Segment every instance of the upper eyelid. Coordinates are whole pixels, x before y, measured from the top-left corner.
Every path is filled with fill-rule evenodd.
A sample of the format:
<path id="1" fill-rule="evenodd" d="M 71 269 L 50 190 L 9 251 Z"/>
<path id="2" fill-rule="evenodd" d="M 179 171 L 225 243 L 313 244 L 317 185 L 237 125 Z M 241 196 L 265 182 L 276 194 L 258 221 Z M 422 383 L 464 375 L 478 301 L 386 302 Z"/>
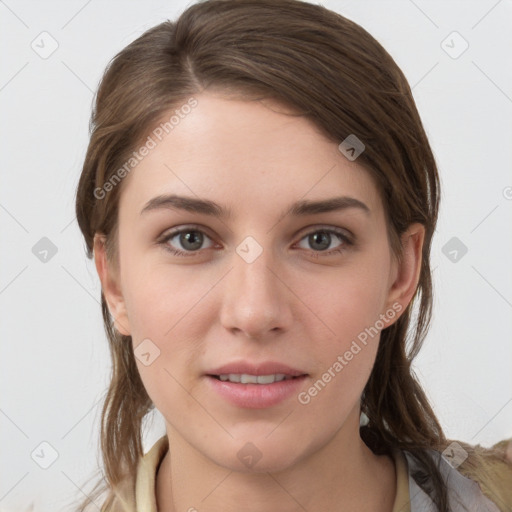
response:
<path id="1" fill-rule="evenodd" d="M 200 232 L 204 234 L 213 241 L 213 237 L 209 234 L 209 230 L 201 226 L 197 225 L 184 225 L 180 226 L 164 231 L 158 238 L 158 240 L 168 240 L 179 234 L 183 232 L 192 231 L 196 231 Z"/>

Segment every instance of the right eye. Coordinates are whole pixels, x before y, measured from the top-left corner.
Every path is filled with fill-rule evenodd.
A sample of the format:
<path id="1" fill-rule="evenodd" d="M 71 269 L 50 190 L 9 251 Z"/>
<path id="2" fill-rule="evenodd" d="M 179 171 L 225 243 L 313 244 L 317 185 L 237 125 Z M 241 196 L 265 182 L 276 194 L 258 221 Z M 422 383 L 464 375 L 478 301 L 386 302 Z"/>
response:
<path id="1" fill-rule="evenodd" d="M 211 240 L 204 232 L 194 227 L 184 227 L 186 228 L 175 229 L 164 236 L 159 242 L 161 244 L 174 255 L 187 257 L 190 256 L 195 256 L 200 250 L 206 238 L 207 240 Z M 213 244 L 212 245 L 205 248 L 211 248 Z"/>

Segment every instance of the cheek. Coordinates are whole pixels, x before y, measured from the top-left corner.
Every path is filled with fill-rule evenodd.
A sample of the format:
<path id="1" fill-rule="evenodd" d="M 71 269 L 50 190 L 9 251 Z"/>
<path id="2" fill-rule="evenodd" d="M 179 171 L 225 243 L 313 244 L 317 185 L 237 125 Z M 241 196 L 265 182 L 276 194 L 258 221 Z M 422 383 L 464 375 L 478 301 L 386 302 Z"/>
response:
<path id="1" fill-rule="evenodd" d="M 202 341 L 205 337 L 204 331 L 210 324 L 201 315 L 207 314 L 200 299 L 205 295 L 210 287 L 186 278 L 178 272 L 171 272 L 162 267 L 154 267 L 149 271 L 133 272 L 128 289 L 127 311 L 132 329 L 132 343 L 138 369 L 145 389 L 158 410 L 163 412 L 168 419 L 186 413 L 194 407 L 194 402 L 191 396 L 195 385 L 201 359 Z"/>
<path id="2" fill-rule="evenodd" d="M 127 271 L 124 280 L 126 287 L 124 293 L 127 311 L 132 329 L 133 337 L 152 337 L 162 342 L 171 338 L 176 338 L 176 333 L 183 330 L 185 325 L 190 329 L 190 323 L 189 319 L 197 315 L 196 309 L 200 309 L 202 299 L 211 289 L 215 283 L 215 279 L 210 275 L 201 278 L 193 268 L 179 265 L 172 266 L 141 255 L 138 261 L 130 261 L 127 257 L 126 266 Z M 193 325 L 201 326 L 195 323 Z"/>
<path id="3" fill-rule="evenodd" d="M 328 328 L 326 337 L 316 337 L 315 350 L 318 361 L 312 387 L 305 390 L 303 403 L 311 403 L 314 408 L 323 404 L 338 412 L 335 417 L 343 414 L 358 401 L 373 367 L 380 339 L 380 331 L 391 323 L 395 314 L 386 316 L 384 306 L 386 302 L 389 270 L 389 260 L 385 257 L 377 258 L 371 254 L 361 256 L 356 264 L 339 269 L 336 276 L 319 283 L 310 299 L 315 305 L 318 316 Z M 381 314 L 386 318 L 383 322 Z"/>
<path id="4" fill-rule="evenodd" d="M 330 284 L 328 300 L 324 300 L 320 316 L 331 332 L 327 337 L 316 337 L 313 354 L 317 359 L 316 370 L 311 380 L 310 386 L 304 389 L 297 400 L 305 407 L 309 414 L 327 417 L 324 411 L 329 410 L 329 422 L 333 428 L 343 422 L 348 412 L 358 405 L 363 390 L 373 367 L 380 339 L 381 326 L 379 322 L 382 304 L 382 292 L 376 280 L 363 279 L 353 273 L 342 282 Z"/>
<path id="5" fill-rule="evenodd" d="M 145 387 L 157 407 L 189 407 L 190 396 L 183 391 L 193 389 L 200 367 L 204 345 L 208 330 L 212 324 L 213 305 L 208 300 L 209 295 L 218 278 L 210 273 L 204 273 L 203 277 L 198 276 L 197 269 L 170 265 L 141 258 L 127 258 L 125 269 L 130 269 L 124 277 L 126 306 L 131 328 L 133 346 L 139 371 Z M 156 354 L 152 363 L 146 367 L 144 358 L 138 358 L 139 353 L 147 353 L 147 347 L 150 354 Z"/>
<path id="6" fill-rule="evenodd" d="M 384 311 L 388 291 L 387 287 L 389 271 L 389 263 L 386 258 L 362 257 L 358 264 L 341 268 L 335 277 L 330 276 L 318 287 L 313 299 L 320 317 L 325 319 L 325 323 L 330 327 L 331 333 L 343 345 L 366 329 L 374 325 Z"/>
<path id="7" fill-rule="evenodd" d="M 297 397 L 302 412 L 310 417 L 322 422 L 325 428 L 334 432 L 344 423 L 351 412 L 359 406 L 362 393 L 370 375 L 375 359 L 377 343 L 366 346 L 356 341 L 348 345 L 347 350 L 339 350 L 331 354 L 329 361 L 321 371 L 311 379 L 310 385 L 302 390 Z"/>

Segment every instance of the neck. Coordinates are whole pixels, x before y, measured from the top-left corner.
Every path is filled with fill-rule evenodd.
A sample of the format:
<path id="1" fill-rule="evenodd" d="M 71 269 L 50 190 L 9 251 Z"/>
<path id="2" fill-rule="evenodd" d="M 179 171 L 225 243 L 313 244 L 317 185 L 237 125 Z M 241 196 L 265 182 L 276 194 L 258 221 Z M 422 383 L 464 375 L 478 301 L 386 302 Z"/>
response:
<path id="1" fill-rule="evenodd" d="M 376 456 L 359 437 L 359 416 L 353 415 L 330 441 L 311 455 L 305 457 L 291 467 L 276 472 L 238 472 L 218 465 L 195 450 L 173 429 L 167 428 L 170 448 L 161 464 L 157 475 L 156 494 L 158 512 L 194 511 L 209 512 L 239 512 L 241 502 L 247 512 L 262 512 L 270 509 L 285 512 L 295 512 L 299 510 L 358 510 L 391 512 L 396 492 L 396 476 L 393 460 L 386 456 Z"/>

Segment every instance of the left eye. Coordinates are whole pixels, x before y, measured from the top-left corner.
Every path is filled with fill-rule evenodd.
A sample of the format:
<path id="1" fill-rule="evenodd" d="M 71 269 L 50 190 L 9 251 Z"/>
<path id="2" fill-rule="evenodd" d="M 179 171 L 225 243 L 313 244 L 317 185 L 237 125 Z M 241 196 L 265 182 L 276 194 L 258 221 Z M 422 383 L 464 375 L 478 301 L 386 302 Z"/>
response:
<path id="1" fill-rule="evenodd" d="M 347 236 L 337 231 L 325 229 L 321 229 L 312 232 L 303 237 L 301 241 L 305 240 L 314 250 L 314 252 L 339 252 L 340 246 L 350 245 L 350 241 Z M 337 239 L 339 243 L 336 247 L 331 247 L 332 242 L 336 241 Z"/>

